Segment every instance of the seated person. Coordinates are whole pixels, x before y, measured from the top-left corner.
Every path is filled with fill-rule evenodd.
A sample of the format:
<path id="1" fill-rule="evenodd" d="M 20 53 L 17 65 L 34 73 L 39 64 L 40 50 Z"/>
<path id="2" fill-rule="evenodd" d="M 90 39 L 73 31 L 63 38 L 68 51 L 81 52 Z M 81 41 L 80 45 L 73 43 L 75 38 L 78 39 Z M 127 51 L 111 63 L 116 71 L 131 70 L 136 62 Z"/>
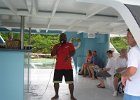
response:
<path id="1" fill-rule="evenodd" d="M 99 81 L 100 83 L 96 86 L 99 88 L 105 88 L 105 86 L 103 78 L 103 77 L 107 78 L 105 77 L 110 77 L 114 75 L 115 68 L 116 64 L 115 66 L 115 60 L 113 56 L 113 51 L 109 50 L 107 51 L 108 61 L 106 67 L 107 68 L 100 69 L 98 73 L 97 71 L 97 78 Z"/>
<path id="2" fill-rule="evenodd" d="M 8 34 L 8 37 L 6 41 L 12 41 L 13 39 L 12 35 L 10 34 Z"/>
<path id="3" fill-rule="evenodd" d="M 88 55 L 87 53 L 86 61 L 82 66 L 81 70 L 80 70 L 79 74 L 80 76 L 83 72 L 84 76 L 83 74 L 84 78 L 86 75 L 86 70 L 88 70 L 89 77 L 90 76 L 91 76 L 88 65 L 91 63 L 92 59 L 92 55 L 93 57 L 92 52 L 91 50 L 88 50 Z"/>
<path id="4" fill-rule="evenodd" d="M 8 35 L 8 39 L 6 41 L 6 48 L 15 49 L 20 49 L 20 45 L 21 41 L 18 39 L 13 39 L 13 36 L 9 34 Z"/>
<path id="5" fill-rule="evenodd" d="M 94 69 L 98 69 L 99 68 L 98 64 L 97 53 L 96 51 L 93 51 L 92 63 L 90 65 L 89 63 L 89 67 L 91 74 L 91 79 L 94 80 L 95 78 L 95 76 Z"/>
<path id="6" fill-rule="evenodd" d="M 114 91 L 113 96 L 117 96 L 117 95 L 118 81 L 121 80 L 121 73 L 126 69 L 127 65 L 127 50 L 125 49 L 121 49 L 120 54 L 120 55 L 116 60 L 116 69 L 115 67 L 116 71 L 116 74 L 114 75 L 114 79 L 113 83 L 114 87 Z"/>

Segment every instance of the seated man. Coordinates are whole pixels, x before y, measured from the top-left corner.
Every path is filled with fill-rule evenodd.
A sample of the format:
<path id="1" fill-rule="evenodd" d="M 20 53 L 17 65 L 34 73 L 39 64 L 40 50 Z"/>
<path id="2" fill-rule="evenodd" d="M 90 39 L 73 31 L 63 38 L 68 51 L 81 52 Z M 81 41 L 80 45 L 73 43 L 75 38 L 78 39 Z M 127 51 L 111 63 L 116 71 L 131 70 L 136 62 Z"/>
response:
<path id="1" fill-rule="evenodd" d="M 95 75 L 94 71 L 95 69 L 99 69 L 98 62 L 97 55 L 96 51 L 93 51 L 92 63 L 88 65 L 90 66 L 89 67 L 91 74 L 91 79 L 94 80 L 95 79 Z"/>
<path id="2" fill-rule="evenodd" d="M 112 77 L 110 76 L 114 75 L 115 65 L 115 60 L 113 56 L 113 51 L 109 50 L 107 51 L 108 61 L 106 66 L 107 67 L 99 70 L 101 71 L 97 72 L 97 78 L 99 81 L 100 83 L 96 86 L 99 88 L 105 88 L 105 86 L 103 78 L 103 77 L 107 78 L 105 77 Z"/>
<path id="3" fill-rule="evenodd" d="M 116 74 L 114 75 L 114 79 L 113 83 L 114 87 L 114 91 L 113 96 L 117 96 L 117 95 L 118 81 L 121 80 L 121 73 L 126 69 L 127 65 L 127 50 L 125 49 L 121 49 L 120 55 L 116 60 L 116 69 L 115 67 L 116 71 Z"/>

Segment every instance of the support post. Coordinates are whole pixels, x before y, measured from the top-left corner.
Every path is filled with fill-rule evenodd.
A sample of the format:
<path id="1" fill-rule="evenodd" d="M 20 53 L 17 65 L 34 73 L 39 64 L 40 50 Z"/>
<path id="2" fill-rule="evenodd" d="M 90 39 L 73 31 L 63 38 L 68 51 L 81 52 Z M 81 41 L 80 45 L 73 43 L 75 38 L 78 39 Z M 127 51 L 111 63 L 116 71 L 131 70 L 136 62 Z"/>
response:
<path id="1" fill-rule="evenodd" d="M 21 20 L 20 29 L 21 30 L 20 33 L 20 37 L 21 45 L 21 49 L 24 49 L 24 28 L 25 16 L 21 16 Z"/>
<path id="2" fill-rule="evenodd" d="M 29 27 L 29 34 L 28 45 L 31 45 L 31 27 Z"/>

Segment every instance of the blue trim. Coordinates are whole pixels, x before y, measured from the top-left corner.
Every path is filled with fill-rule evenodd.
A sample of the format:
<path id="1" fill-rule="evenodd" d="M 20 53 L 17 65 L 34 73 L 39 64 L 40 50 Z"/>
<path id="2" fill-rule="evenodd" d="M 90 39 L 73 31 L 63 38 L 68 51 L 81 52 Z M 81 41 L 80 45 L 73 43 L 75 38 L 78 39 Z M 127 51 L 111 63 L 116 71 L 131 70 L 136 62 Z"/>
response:
<path id="1" fill-rule="evenodd" d="M 11 32 L 6 28 L 0 28 L 0 32 Z"/>

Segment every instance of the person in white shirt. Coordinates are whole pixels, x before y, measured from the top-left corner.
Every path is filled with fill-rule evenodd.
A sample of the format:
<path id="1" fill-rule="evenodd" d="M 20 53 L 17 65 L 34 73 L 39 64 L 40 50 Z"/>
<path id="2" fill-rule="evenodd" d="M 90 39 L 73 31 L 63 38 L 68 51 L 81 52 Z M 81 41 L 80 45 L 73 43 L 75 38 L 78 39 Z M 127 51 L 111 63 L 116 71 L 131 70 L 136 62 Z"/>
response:
<path id="1" fill-rule="evenodd" d="M 106 77 L 104 78 L 108 77 L 112 77 L 110 76 L 114 75 L 115 67 L 115 60 L 113 56 L 113 51 L 109 50 L 107 51 L 108 61 L 106 67 L 102 69 L 98 72 L 97 72 L 96 76 L 97 74 L 97 79 L 98 79 L 100 83 L 96 86 L 99 88 L 105 88 L 105 86 L 104 81 L 102 77 Z"/>
<path id="2" fill-rule="evenodd" d="M 140 48 L 138 47 L 136 42 L 129 29 L 126 31 L 128 31 L 127 34 L 127 40 L 130 47 L 131 45 L 131 47 L 128 53 L 128 63 L 126 71 L 123 73 L 121 79 L 122 83 L 125 87 L 124 94 L 124 98 L 122 99 L 127 100 L 140 100 Z"/>
<path id="3" fill-rule="evenodd" d="M 115 72 L 113 83 L 114 87 L 114 91 L 113 96 L 117 96 L 117 92 L 118 84 L 119 80 L 121 80 L 121 73 L 126 69 L 127 65 L 127 49 L 121 49 L 120 54 L 120 55 L 121 56 L 117 57 L 116 62 L 116 68 L 115 66 L 116 74 Z"/>

